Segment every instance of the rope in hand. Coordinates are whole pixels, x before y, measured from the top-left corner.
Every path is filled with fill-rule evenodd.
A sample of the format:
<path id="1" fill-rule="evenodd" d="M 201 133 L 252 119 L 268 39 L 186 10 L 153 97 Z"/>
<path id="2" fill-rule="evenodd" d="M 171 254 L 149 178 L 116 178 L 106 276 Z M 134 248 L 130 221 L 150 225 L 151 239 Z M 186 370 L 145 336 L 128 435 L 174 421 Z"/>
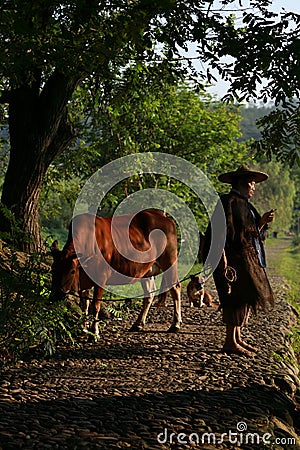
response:
<path id="1" fill-rule="evenodd" d="M 224 271 L 224 275 L 227 280 L 227 293 L 230 294 L 231 292 L 231 283 L 235 282 L 237 279 L 237 275 L 236 271 L 233 267 L 229 266 L 227 266 Z"/>
<path id="2" fill-rule="evenodd" d="M 224 274 L 227 281 L 231 283 L 236 281 L 237 279 L 237 275 L 236 271 L 233 267 L 229 266 L 228 265 L 225 269 Z"/>

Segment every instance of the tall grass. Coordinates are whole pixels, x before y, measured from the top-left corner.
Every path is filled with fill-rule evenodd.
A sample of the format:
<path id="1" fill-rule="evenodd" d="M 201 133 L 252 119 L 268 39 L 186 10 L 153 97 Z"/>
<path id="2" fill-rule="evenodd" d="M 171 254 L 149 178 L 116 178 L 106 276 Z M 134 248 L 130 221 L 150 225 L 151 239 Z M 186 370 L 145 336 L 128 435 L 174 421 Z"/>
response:
<path id="1" fill-rule="evenodd" d="M 299 280 L 300 266 L 300 244 L 299 240 L 284 238 L 280 239 L 272 239 L 267 241 L 267 249 L 269 246 L 270 254 L 270 263 L 272 266 L 272 271 L 277 275 L 282 275 L 286 280 L 289 288 L 287 301 L 294 307 L 298 314 L 298 323 L 293 335 L 293 346 L 299 365 L 300 363 L 300 284 Z M 275 247 L 279 245 L 279 251 L 272 255 L 272 247 Z"/>

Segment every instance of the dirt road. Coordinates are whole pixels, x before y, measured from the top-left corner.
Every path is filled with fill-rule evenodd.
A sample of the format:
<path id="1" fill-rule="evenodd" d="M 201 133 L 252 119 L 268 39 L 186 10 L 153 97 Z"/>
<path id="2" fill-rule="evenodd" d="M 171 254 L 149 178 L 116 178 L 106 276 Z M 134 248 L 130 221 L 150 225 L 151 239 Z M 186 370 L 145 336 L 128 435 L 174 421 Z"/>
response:
<path id="1" fill-rule="evenodd" d="M 252 318 L 245 332 L 245 340 L 258 346 L 260 352 L 253 357 L 229 356 L 221 353 L 224 329 L 219 312 L 212 308 L 189 308 L 183 294 L 183 329 L 178 335 L 165 333 L 171 320 L 172 307 L 168 307 L 159 314 L 154 309 L 150 314 L 147 330 L 141 333 L 126 332 L 135 319 L 135 314 L 122 322 L 115 319 L 109 320 L 98 344 L 84 344 L 82 349 L 62 349 L 53 360 L 24 362 L 3 371 L 0 384 L 0 449 L 136 449 L 244 449 L 300 449 L 298 434 L 300 422 L 295 400 L 299 386 L 298 373 L 290 343 L 290 335 L 295 322 L 294 312 L 286 302 L 287 287 L 282 277 L 272 272 L 272 262 L 270 268 L 270 279 L 277 298 L 276 307 L 267 315 L 261 314 Z M 214 286 L 210 284 L 211 293 L 215 296 Z M 272 248 L 273 256 L 280 250 Z"/>

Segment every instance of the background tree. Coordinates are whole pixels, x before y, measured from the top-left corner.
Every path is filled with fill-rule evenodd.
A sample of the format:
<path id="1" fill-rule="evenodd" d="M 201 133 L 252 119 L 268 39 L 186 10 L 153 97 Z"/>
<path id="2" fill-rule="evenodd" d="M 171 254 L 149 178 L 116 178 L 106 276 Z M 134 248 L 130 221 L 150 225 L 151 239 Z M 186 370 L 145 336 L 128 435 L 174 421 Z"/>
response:
<path id="1" fill-rule="evenodd" d="M 300 236 L 300 166 L 295 166 L 291 168 L 291 179 L 294 180 L 294 183 L 296 191 L 294 202 L 293 212 L 292 223 L 292 230 L 298 235 L 296 236 Z"/>
<path id="2" fill-rule="evenodd" d="M 217 68 L 222 76 L 233 76 L 232 92 L 241 91 L 245 98 L 255 96 L 255 88 L 260 76 L 265 76 L 270 81 L 265 95 L 272 95 L 278 104 L 298 95 L 298 46 L 297 32 L 300 18 L 295 15 L 282 15 L 282 20 L 278 23 L 270 21 L 271 16 L 266 9 L 270 2 L 266 0 L 251 0 L 255 13 L 244 10 L 242 23 L 231 17 L 221 8 L 216 12 L 213 1 L 153 0 L 110 1 L 88 0 L 59 1 L 3 0 L 0 10 L 0 58 L 2 94 L 0 102 L 8 107 L 10 142 L 10 158 L 2 192 L 2 203 L 13 212 L 21 228 L 33 238 L 28 245 L 30 249 L 41 243 L 37 207 L 43 179 L 52 161 L 69 148 L 76 135 L 69 116 L 69 106 L 76 88 L 79 84 L 90 81 L 91 86 L 90 93 L 97 102 L 99 88 L 105 86 L 109 88 L 126 68 L 134 67 L 136 73 L 142 63 L 156 67 L 157 79 L 177 79 L 186 75 L 189 67 L 182 67 L 180 50 L 187 49 L 187 41 L 198 42 L 199 58 Z M 225 54 L 235 57 L 235 63 L 226 68 L 221 59 Z M 10 223 L 5 214 L 1 218 L 1 230 L 10 231 Z M 297 150 L 293 147 L 287 151 L 292 162 L 297 157 Z M 225 0 L 216 4 L 225 6 L 233 2 Z M 209 69 L 206 76 L 211 79 Z M 296 27 L 290 27 L 292 20 Z M 138 85 L 138 77 L 133 80 Z"/>
<path id="3" fill-rule="evenodd" d="M 290 168 L 285 166 L 281 162 L 275 161 L 264 163 L 260 162 L 253 165 L 255 167 L 269 174 L 269 179 L 264 183 L 257 185 L 255 195 L 253 198 L 253 202 L 261 213 L 269 210 L 273 208 L 277 210 L 275 214 L 275 218 L 270 227 L 271 232 L 274 231 L 289 231 L 291 227 L 294 206 L 296 198 L 296 184 L 293 176 L 292 178 Z"/>
<path id="4" fill-rule="evenodd" d="M 239 141 L 247 141 L 251 140 L 260 141 L 262 137 L 261 130 L 258 125 L 259 120 L 263 117 L 269 115 L 274 108 L 273 106 L 258 105 L 252 104 L 244 105 L 240 107 L 242 119 L 241 124 L 241 131 L 242 135 L 239 139 Z"/>
<path id="5" fill-rule="evenodd" d="M 254 143 L 254 147 L 259 151 L 260 155 L 267 155 L 269 159 L 275 154 L 279 160 L 300 164 L 299 144 L 300 140 L 299 115 L 299 75 L 300 71 L 299 48 L 299 33 L 300 15 L 292 12 L 286 12 L 283 7 L 281 15 L 266 11 L 264 17 L 261 10 L 242 10 L 241 17 L 232 16 L 228 18 L 228 27 L 223 38 L 219 40 L 214 49 L 219 58 L 229 55 L 234 58 L 230 75 L 231 84 L 226 98 L 250 101 L 257 99 L 266 103 L 270 101 L 274 102 L 275 108 L 259 121 L 262 131 L 262 139 Z M 262 8 L 272 2 L 262 2 Z M 218 69 L 221 74 L 223 69 L 217 64 Z"/>
<path id="6" fill-rule="evenodd" d="M 147 87 L 146 83 L 141 81 L 141 85 L 133 89 L 122 83 L 114 88 L 99 109 L 91 114 L 88 106 L 82 117 L 88 117 L 88 126 L 78 117 L 77 129 L 80 130 L 79 150 L 66 153 L 56 160 L 49 173 L 49 180 L 45 185 L 40 202 L 43 225 L 53 227 L 54 223 L 50 224 L 49 217 L 59 216 L 60 220 L 64 215 L 60 209 L 53 207 L 53 198 L 58 205 L 58 196 L 53 194 L 51 187 L 54 183 L 55 189 L 62 193 L 61 208 L 69 212 L 65 205 L 67 199 L 71 199 L 74 204 L 83 182 L 99 168 L 117 157 L 141 151 L 170 153 L 185 158 L 197 166 L 210 177 L 213 182 L 217 183 L 217 174 L 243 161 L 249 150 L 246 144 L 236 142 L 240 134 L 240 116 L 237 108 L 233 106 L 226 106 L 205 93 L 197 94 L 189 86 L 183 85 L 178 87 L 167 84 Z M 182 197 L 198 219 L 200 229 L 204 229 L 207 221 L 206 213 L 195 194 L 186 186 L 171 178 L 154 174 L 144 174 L 132 177 L 116 186 L 106 197 L 101 206 L 101 214 L 111 214 L 120 201 L 137 190 L 147 188 L 156 188 L 167 189 Z M 66 195 L 66 186 L 73 186 L 72 195 Z M 83 94 L 80 88 L 77 93 L 79 102 Z M 77 158 L 71 157 L 74 152 Z M 124 75 L 126 81 L 128 76 Z"/>

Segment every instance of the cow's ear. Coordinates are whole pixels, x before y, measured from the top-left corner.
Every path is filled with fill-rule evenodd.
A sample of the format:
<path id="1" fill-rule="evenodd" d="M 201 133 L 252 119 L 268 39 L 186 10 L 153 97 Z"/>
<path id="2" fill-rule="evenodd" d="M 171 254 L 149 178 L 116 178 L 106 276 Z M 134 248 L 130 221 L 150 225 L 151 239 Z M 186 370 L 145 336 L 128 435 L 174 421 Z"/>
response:
<path id="1" fill-rule="evenodd" d="M 54 259 L 57 256 L 60 251 L 58 245 L 58 241 L 56 240 L 52 243 L 51 248 L 51 253 Z"/>

